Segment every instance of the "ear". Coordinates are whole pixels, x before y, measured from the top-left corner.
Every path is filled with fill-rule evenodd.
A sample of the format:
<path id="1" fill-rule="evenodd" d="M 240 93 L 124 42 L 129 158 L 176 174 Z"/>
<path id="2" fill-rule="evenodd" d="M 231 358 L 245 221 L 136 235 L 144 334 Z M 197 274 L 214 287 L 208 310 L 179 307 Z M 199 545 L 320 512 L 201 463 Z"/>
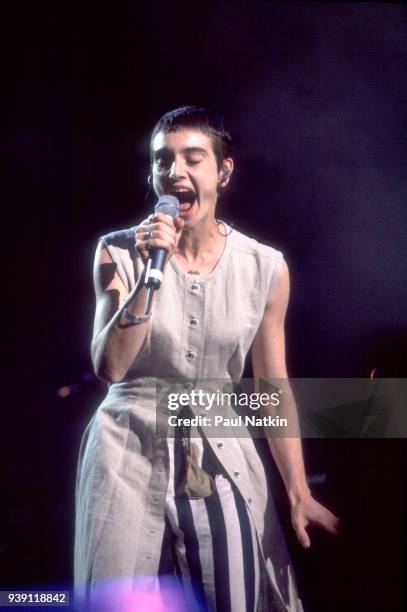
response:
<path id="1" fill-rule="evenodd" d="M 234 167 L 234 163 L 232 158 L 225 158 L 223 161 L 221 170 L 219 172 L 218 184 L 220 188 L 225 188 L 228 184 L 232 175 Z"/>

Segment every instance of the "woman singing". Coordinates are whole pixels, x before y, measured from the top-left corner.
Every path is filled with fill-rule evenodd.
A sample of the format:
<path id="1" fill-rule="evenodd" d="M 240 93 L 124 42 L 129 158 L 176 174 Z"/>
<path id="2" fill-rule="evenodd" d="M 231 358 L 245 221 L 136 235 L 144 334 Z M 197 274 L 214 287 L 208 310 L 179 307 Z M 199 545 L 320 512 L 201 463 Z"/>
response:
<path id="1" fill-rule="evenodd" d="M 101 588 L 115 578 L 141 610 L 142 593 L 155 593 L 162 597 L 162 610 L 206 610 L 222 612 L 286 611 L 297 612 L 302 610 L 290 561 L 277 518 L 267 478 L 268 466 L 257 451 L 252 438 L 232 436 L 219 429 L 216 436 L 205 436 L 205 428 L 190 430 L 190 440 L 157 436 L 157 383 L 171 378 L 173 391 L 189 393 L 208 378 L 239 382 L 247 353 L 251 351 L 254 379 L 286 379 L 284 324 L 289 292 L 289 273 L 281 252 L 246 236 L 216 218 L 219 193 L 227 187 L 233 172 L 232 142 L 220 116 L 203 108 L 183 107 L 166 114 L 157 122 L 151 137 L 151 173 L 149 181 L 158 197 L 170 193 L 181 202 L 176 219 L 160 212 L 132 228 L 102 236 L 97 246 L 94 269 L 96 310 L 91 352 L 96 375 L 109 383 L 108 393 L 86 429 L 80 450 L 76 496 L 75 578 L 77 601 L 93 605 Z M 283 479 L 291 505 L 291 521 L 302 547 L 310 547 L 306 526 L 314 523 L 331 533 L 337 532 L 338 518 L 312 498 L 306 481 L 300 437 L 268 437 L 269 447 Z M 154 295 L 151 313 L 145 314 L 147 291 L 144 281 L 151 248 L 163 248 L 167 253 L 162 286 Z M 178 587 L 165 599 L 162 583 L 170 574 Z M 187 466 L 195 465 L 195 471 L 185 472 Z M 187 478 L 196 477 L 192 485 Z"/>

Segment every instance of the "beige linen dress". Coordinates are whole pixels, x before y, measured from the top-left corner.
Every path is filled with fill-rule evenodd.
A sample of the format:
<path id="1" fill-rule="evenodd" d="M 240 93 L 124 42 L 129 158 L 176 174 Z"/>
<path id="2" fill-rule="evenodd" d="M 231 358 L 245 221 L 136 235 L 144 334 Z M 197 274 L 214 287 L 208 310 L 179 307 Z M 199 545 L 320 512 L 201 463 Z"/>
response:
<path id="1" fill-rule="evenodd" d="M 109 385 L 107 396 L 97 409 L 84 433 L 79 456 L 76 490 L 75 573 L 75 591 L 78 598 L 91 593 L 99 581 L 119 576 L 151 576 L 152 585 L 159 568 L 165 526 L 164 515 L 170 465 L 168 440 L 156 436 L 156 384 L 164 378 L 172 379 L 178 392 L 199 387 L 201 380 L 216 379 L 239 381 L 243 371 L 245 359 L 262 318 L 267 300 L 275 285 L 282 267 L 282 252 L 257 242 L 234 229 L 228 236 L 223 254 L 215 268 L 207 277 L 192 276 L 180 269 L 173 257 L 169 260 L 161 288 L 158 292 L 145 343 L 122 382 Z M 209 444 L 231 481 L 235 483 L 254 521 L 261 553 L 263 577 L 268 586 L 268 595 L 263 591 L 258 609 L 297 612 L 302 611 L 289 558 L 273 502 L 263 463 L 251 437 L 238 438 L 230 436 L 221 438 L 208 437 Z M 134 246 L 134 227 L 105 235 L 100 239 L 108 250 L 122 280 L 130 292 L 142 274 L 143 264 Z M 197 408 L 195 414 L 203 413 Z"/>

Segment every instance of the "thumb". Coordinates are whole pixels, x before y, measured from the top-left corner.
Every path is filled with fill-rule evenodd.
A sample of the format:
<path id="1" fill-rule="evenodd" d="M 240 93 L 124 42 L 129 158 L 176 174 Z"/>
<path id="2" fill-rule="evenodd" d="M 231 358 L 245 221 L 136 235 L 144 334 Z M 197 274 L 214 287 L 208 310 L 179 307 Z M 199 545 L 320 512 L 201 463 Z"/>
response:
<path id="1" fill-rule="evenodd" d="M 302 546 L 305 548 L 309 548 L 311 546 L 311 542 L 307 532 L 305 528 L 305 524 L 302 522 L 297 522 L 297 523 L 294 527 L 296 532 L 297 538 Z"/>
<path id="2" fill-rule="evenodd" d="M 177 216 L 174 220 L 175 227 L 177 232 L 178 233 L 182 232 L 185 222 L 182 218 L 178 217 Z"/>
<path id="3" fill-rule="evenodd" d="M 297 532 L 297 536 L 300 543 L 304 548 L 310 548 L 311 544 L 310 538 L 309 537 L 304 527 L 301 532 Z"/>

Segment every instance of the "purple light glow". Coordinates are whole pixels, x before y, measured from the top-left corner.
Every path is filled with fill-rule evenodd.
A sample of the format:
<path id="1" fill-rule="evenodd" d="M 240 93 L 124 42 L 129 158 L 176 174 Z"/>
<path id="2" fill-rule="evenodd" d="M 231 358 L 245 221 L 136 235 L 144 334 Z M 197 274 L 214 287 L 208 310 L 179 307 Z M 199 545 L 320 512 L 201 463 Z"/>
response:
<path id="1" fill-rule="evenodd" d="M 155 577 L 130 577 L 101 581 L 92 587 L 90 601 L 86 605 L 80 595 L 77 601 L 77 612 L 133 612 L 199 612 L 199 606 L 186 595 L 181 587 L 178 579 L 174 576 L 160 576 L 159 580 Z"/>

